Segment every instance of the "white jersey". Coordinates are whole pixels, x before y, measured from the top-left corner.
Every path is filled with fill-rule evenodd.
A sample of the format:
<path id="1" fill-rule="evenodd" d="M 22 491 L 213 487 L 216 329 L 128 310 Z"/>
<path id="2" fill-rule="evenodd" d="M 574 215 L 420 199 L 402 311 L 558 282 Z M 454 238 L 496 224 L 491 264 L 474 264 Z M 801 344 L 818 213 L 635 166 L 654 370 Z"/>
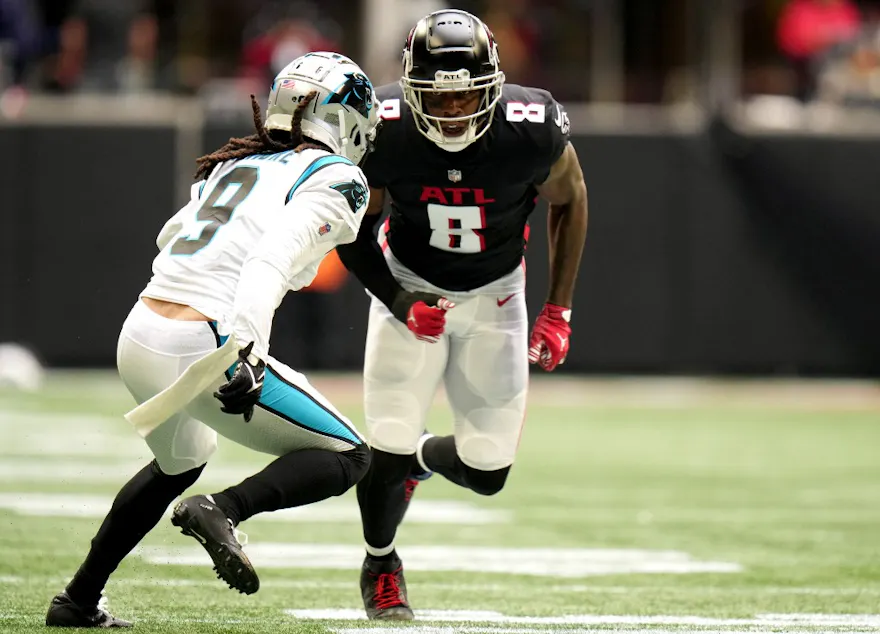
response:
<path id="1" fill-rule="evenodd" d="M 323 257 L 338 245 L 354 241 L 369 200 L 369 189 L 362 171 L 344 157 L 319 150 L 309 149 L 297 153 L 292 150 L 275 154 L 258 155 L 219 164 L 206 180 L 193 185 L 190 202 L 166 223 L 156 241 L 161 253 L 153 260 L 153 277 L 141 295 L 191 306 L 203 314 L 217 320 L 224 334 L 234 333 L 241 342 L 255 341 L 253 355 L 265 359 L 268 349 L 268 337 L 274 312 L 287 291 L 300 289 L 312 282 Z"/>

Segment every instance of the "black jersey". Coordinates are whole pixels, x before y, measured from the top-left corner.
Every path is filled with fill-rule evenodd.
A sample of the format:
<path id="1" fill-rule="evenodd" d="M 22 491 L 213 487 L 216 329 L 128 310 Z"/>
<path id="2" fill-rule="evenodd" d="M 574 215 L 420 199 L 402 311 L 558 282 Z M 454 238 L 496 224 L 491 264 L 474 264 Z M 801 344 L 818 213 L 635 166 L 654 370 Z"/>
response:
<path id="1" fill-rule="evenodd" d="M 387 236 L 390 249 L 400 262 L 429 283 L 451 291 L 470 291 L 502 277 L 519 265 L 525 250 L 527 219 L 536 206 L 537 186 L 546 180 L 553 164 L 560 158 L 569 139 L 568 115 L 546 90 L 505 84 L 490 127 L 485 135 L 460 152 L 447 152 L 420 134 L 397 83 L 378 88 L 384 122 L 375 151 L 368 157 L 364 170 L 371 187 L 386 189 L 392 202 Z"/>

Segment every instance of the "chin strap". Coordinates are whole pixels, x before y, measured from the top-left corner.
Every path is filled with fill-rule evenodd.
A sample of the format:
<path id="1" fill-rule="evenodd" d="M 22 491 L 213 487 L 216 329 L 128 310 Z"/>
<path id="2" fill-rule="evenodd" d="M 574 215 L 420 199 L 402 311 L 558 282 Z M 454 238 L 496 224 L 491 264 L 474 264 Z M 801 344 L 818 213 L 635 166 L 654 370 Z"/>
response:
<path id="1" fill-rule="evenodd" d="M 452 153 L 456 153 L 462 151 L 471 145 L 474 141 L 469 142 L 461 143 L 452 143 L 448 142 L 438 143 L 435 142 L 438 146 L 445 151 Z"/>
<path id="2" fill-rule="evenodd" d="M 340 145 L 338 153 L 347 158 L 349 158 L 349 154 L 346 150 L 351 140 L 348 134 L 345 118 L 346 117 L 344 108 L 338 108 L 338 113 L 340 134 L 339 139 L 339 145 Z"/>
<path id="3" fill-rule="evenodd" d="M 479 138 L 474 135 L 470 126 L 465 136 L 472 136 L 471 140 L 466 141 L 456 140 L 451 140 L 442 133 L 442 131 L 432 125 L 430 131 L 427 136 L 433 142 L 441 149 L 451 153 L 456 153 L 465 149 L 474 143 Z"/>

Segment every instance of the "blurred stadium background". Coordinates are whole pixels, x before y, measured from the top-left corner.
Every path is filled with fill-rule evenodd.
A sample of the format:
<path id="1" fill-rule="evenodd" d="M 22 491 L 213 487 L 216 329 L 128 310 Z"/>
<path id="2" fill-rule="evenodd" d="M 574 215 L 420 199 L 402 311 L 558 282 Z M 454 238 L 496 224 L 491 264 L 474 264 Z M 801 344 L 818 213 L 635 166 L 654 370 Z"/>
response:
<path id="1" fill-rule="evenodd" d="M 337 50 L 360 62 L 376 85 L 397 80 L 403 38 L 418 17 L 446 5 L 473 11 L 494 30 L 508 81 L 547 88 L 567 107 L 590 195 L 590 229 L 574 307 L 572 349 L 567 363 L 552 376 L 535 376 L 522 454 L 506 491 L 496 498 L 479 499 L 433 478 L 418 490 L 421 507 L 401 534 L 401 555 L 423 558 L 408 577 L 416 608 L 441 610 L 430 619 L 490 622 L 469 631 L 517 631 L 558 626 L 580 633 L 605 628 L 669 631 L 876 631 L 880 625 L 880 548 L 876 539 L 880 490 L 880 200 L 880 2 L 841 0 L 489 0 L 448 3 L 437 0 L 0 0 L 0 474 L 0 631 L 37 628 L 49 599 L 73 571 L 118 486 L 150 457 L 120 416 L 131 404 L 113 369 L 118 328 L 148 277 L 156 232 L 187 197 L 197 156 L 251 130 L 249 93 L 263 100 L 276 71 L 309 50 Z M 359 529 L 352 495 L 310 514 L 283 516 L 247 527 L 266 583 L 255 598 L 227 595 L 185 540 L 163 523 L 108 588 L 119 616 L 137 616 L 143 631 L 326 631 L 295 618 L 343 618 L 344 612 L 285 612 L 356 609 Z M 310 290 L 286 298 L 273 326 L 273 354 L 309 375 L 358 425 L 367 298 L 331 253 Z M 530 311 L 540 309 L 547 280 L 545 216 L 541 207 L 532 218 L 528 263 Z M 266 461 L 227 443 L 198 486 L 201 492 L 240 477 Z M 466 558 L 512 563 L 491 573 L 467 568 Z M 431 430 L 449 427 L 439 398 Z M 353 627 L 331 619 L 336 632 Z"/>

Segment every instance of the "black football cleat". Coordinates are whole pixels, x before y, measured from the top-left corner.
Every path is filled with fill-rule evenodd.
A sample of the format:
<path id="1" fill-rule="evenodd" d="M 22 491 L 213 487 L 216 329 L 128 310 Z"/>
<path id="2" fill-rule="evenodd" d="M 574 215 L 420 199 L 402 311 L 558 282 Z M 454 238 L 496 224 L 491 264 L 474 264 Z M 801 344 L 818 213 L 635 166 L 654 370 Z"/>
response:
<path id="1" fill-rule="evenodd" d="M 46 616 L 46 625 L 52 627 L 93 628 L 123 628 L 132 627 L 132 623 L 113 616 L 102 606 L 102 602 L 95 606 L 82 606 L 74 602 L 66 592 L 62 592 L 53 598 Z"/>
<path id="2" fill-rule="evenodd" d="M 394 552 L 389 560 L 376 559 L 368 554 L 365 559 L 362 568 L 360 582 L 366 614 L 370 620 L 387 620 L 410 621 L 414 619 L 414 614 L 407 600 L 406 587 L 401 559 Z"/>
<path id="3" fill-rule="evenodd" d="M 244 552 L 231 522 L 222 510 L 217 507 L 211 499 L 202 494 L 182 499 L 175 507 L 171 518 L 172 524 L 180 528 L 182 533 L 196 539 L 206 549 L 214 564 L 214 569 L 220 579 L 226 582 L 230 587 L 244 594 L 253 594 L 259 590 L 259 580 L 257 574 L 248 558 Z"/>

